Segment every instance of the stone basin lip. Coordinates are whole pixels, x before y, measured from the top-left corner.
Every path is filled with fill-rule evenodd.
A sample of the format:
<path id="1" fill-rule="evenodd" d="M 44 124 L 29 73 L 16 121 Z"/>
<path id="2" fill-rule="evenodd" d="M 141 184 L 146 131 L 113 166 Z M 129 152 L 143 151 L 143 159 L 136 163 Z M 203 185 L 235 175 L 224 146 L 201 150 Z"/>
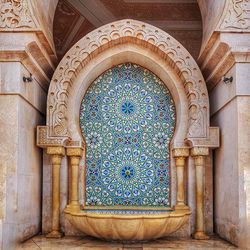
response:
<path id="1" fill-rule="evenodd" d="M 156 214 L 121 214 L 101 213 L 98 210 L 89 212 L 85 210 L 75 209 L 67 207 L 64 212 L 67 219 L 75 228 L 88 235 L 98 238 L 108 240 L 131 241 L 139 241 L 150 240 L 164 237 L 176 231 L 187 222 L 191 213 L 190 209 L 183 209 L 162 212 L 156 211 Z"/>
<path id="2" fill-rule="evenodd" d="M 70 214 L 74 216 L 81 217 L 98 218 L 121 219 L 125 220 L 126 219 L 156 219 L 172 217 L 182 217 L 186 215 L 190 215 L 191 213 L 192 212 L 188 209 L 178 210 L 150 210 L 150 212 L 143 210 L 125 210 L 127 209 L 122 210 L 105 210 L 105 212 L 103 212 L 103 210 L 94 209 L 96 210 L 81 210 L 76 212 L 72 211 L 69 210 L 71 209 L 65 209 L 65 214 Z M 135 213 L 114 213 L 117 211 L 117 212 L 124 211 L 133 212 Z M 143 213 L 138 213 L 138 211 L 143 211 Z"/>

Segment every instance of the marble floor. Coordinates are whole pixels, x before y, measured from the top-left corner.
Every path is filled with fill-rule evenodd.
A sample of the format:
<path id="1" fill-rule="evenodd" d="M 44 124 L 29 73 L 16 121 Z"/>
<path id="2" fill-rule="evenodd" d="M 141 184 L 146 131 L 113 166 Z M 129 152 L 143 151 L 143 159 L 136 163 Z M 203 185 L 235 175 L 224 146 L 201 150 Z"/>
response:
<path id="1" fill-rule="evenodd" d="M 61 239 L 48 239 L 41 235 L 39 235 L 25 242 L 21 245 L 19 249 L 32 250 L 46 249 L 47 250 L 64 250 L 68 249 L 81 250 L 141 250 L 149 250 L 182 249 L 192 250 L 199 249 L 237 249 L 237 248 L 225 241 L 215 236 L 208 240 L 199 241 L 191 239 L 187 239 L 167 238 L 151 241 L 143 243 L 139 243 L 125 244 L 117 242 L 108 242 L 100 240 L 90 237 L 64 237 Z"/>

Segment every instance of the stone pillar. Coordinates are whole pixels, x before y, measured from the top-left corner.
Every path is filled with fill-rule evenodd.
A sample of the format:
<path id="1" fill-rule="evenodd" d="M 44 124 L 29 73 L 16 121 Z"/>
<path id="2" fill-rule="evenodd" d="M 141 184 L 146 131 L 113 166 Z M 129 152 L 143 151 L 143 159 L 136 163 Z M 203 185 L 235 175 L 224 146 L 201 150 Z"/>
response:
<path id="1" fill-rule="evenodd" d="M 71 189 L 70 202 L 68 208 L 69 209 L 77 212 L 78 211 L 80 210 L 79 197 L 79 190 L 78 186 L 79 182 L 78 183 L 79 173 L 79 166 L 80 160 L 83 154 L 83 149 L 81 148 L 67 148 L 67 157 L 68 155 L 70 159 L 71 173 Z"/>
<path id="2" fill-rule="evenodd" d="M 250 245 L 250 204 L 250 177 L 249 172 L 250 150 L 250 121 L 249 117 L 250 101 L 250 90 L 249 86 L 250 72 L 250 26 L 248 25 L 248 32 L 243 24 L 248 23 L 250 14 L 247 10 L 248 6 L 244 1 L 227 1 L 227 6 L 225 12 L 221 17 L 221 30 L 217 30 L 206 44 L 203 45 L 204 50 L 200 53 L 199 63 L 206 81 L 209 92 L 210 104 L 210 121 L 213 126 L 217 126 L 221 128 L 221 146 L 214 153 L 214 177 L 213 181 L 215 190 L 214 195 L 214 231 L 221 237 L 229 241 L 240 248 L 245 249 Z M 214 12 L 214 8 L 207 8 L 209 9 Z M 242 15 L 247 12 L 249 15 Z M 217 4 L 218 1 L 212 1 Z"/>
<path id="3" fill-rule="evenodd" d="M 62 235 L 60 228 L 60 174 L 61 160 L 64 155 L 65 155 L 65 151 L 64 147 L 48 147 L 47 150 L 47 154 L 51 155 L 52 163 L 52 228 L 51 232 L 47 235 L 47 237 L 56 238 L 60 238 Z"/>
<path id="4" fill-rule="evenodd" d="M 177 178 L 177 197 L 176 202 L 175 209 L 189 209 L 185 202 L 185 195 L 184 180 L 184 176 L 185 160 L 189 155 L 189 149 L 187 148 L 177 148 L 173 150 L 173 156 L 175 159 L 176 170 Z"/>
<path id="5" fill-rule="evenodd" d="M 196 223 L 195 232 L 192 236 L 196 239 L 202 240 L 207 239 L 209 238 L 204 231 L 204 226 L 205 228 L 204 221 L 204 173 L 205 161 L 205 157 L 209 155 L 209 149 L 205 147 L 195 147 L 191 149 L 191 154 L 194 159 L 195 170 L 196 174 Z"/>

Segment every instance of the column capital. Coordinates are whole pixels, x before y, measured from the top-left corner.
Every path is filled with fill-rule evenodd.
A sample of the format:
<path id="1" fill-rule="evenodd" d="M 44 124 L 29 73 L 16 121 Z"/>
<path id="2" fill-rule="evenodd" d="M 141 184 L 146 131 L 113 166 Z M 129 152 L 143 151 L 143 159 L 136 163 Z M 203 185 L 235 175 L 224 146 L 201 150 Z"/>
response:
<path id="1" fill-rule="evenodd" d="M 209 148 L 207 147 L 193 147 L 191 150 L 191 156 L 195 157 L 198 156 L 208 156 L 209 154 Z"/>
<path id="2" fill-rule="evenodd" d="M 189 156 L 189 148 L 175 148 L 171 151 L 173 152 L 173 157 L 175 158 L 180 157 L 184 157 L 184 158 Z"/>
<path id="3" fill-rule="evenodd" d="M 52 155 L 57 155 L 64 156 L 65 154 L 65 148 L 60 146 L 55 146 L 57 147 L 47 147 L 47 154 Z"/>
<path id="4" fill-rule="evenodd" d="M 67 148 L 66 151 L 67 156 L 81 157 L 83 154 L 83 149 L 78 147 L 69 147 L 71 148 Z"/>

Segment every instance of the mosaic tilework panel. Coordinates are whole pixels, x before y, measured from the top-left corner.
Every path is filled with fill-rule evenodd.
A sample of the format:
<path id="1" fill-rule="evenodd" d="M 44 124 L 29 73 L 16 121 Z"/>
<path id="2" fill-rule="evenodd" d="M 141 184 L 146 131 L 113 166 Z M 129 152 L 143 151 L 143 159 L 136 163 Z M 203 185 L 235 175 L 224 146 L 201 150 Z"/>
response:
<path id="1" fill-rule="evenodd" d="M 175 121 L 175 110 L 174 103 L 169 91 L 161 81 L 161 80 L 149 71 L 137 65 L 128 63 L 117 66 L 107 71 L 97 78 L 88 90 L 81 104 L 80 113 L 80 125 L 87 144 L 86 167 L 86 196 L 85 205 L 108 206 L 135 206 L 166 207 L 170 206 L 170 189 L 169 144 L 174 133 Z"/>

